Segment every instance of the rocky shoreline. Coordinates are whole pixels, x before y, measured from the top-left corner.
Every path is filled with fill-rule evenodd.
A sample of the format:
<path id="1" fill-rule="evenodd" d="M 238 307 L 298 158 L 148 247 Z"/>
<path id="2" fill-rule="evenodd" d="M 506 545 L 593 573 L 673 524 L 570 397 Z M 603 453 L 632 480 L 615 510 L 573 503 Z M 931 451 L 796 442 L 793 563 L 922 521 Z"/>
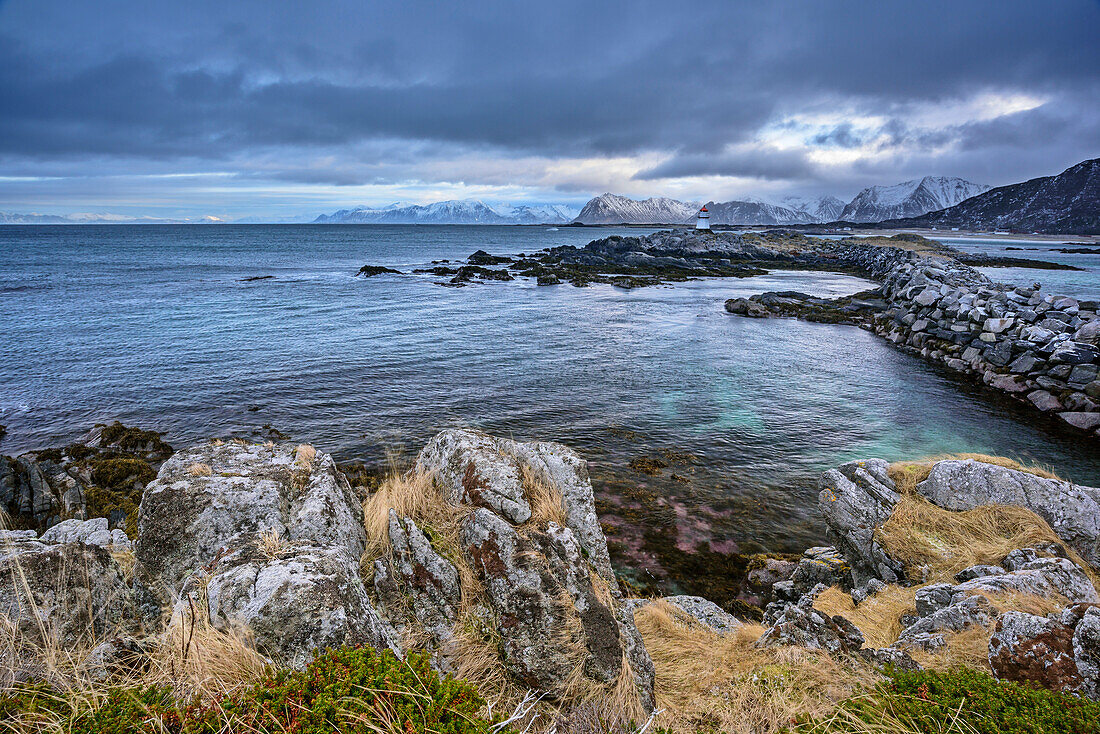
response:
<path id="1" fill-rule="evenodd" d="M 305 444 L 213 440 L 173 453 L 141 490 L 134 534 L 126 517 L 88 518 L 88 502 L 48 516 L 43 530 L 0 530 L 0 609 L 20 641 L 11 674 L 24 681 L 44 674 L 34 659 L 34 645 L 96 643 L 81 659 L 84 673 L 102 679 L 131 674 L 172 629 L 201 622 L 225 634 L 245 628 L 257 652 L 279 665 L 302 669 L 322 649 L 361 644 L 402 656 L 416 650 L 429 653 L 436 669 L 466 678 L 484 690 L 538 691 L 540 699 L 559 707 L 594 697 L 613 697 L 626 719 L 643 720 L 662 703 L 661 665 L 671 665 L 653 622 L 670 613 L 716 640 L 749 637 L 754 649 L 797 648 L 836 657 L 859 670 L 940 668 L 950 651 L 981 642 L 981 667 L 998 678 L 1100 699 L 1100 596 L 1095 585 L 1100 554 L 1100 490 L 1041 475 L 1003 460 L 965 459 L 892 466 L 880 459 L 851 462 L 821 475 L 817 504 L 833 546 L 808 549 L 798 561 L 771 559 L 755 566 L 756 583 L 771 587 L 762 625 L 700 597 L 632 598 L 612 568 L 585 460 L 563 444 L 507 440 L 456 428 L 439 433 L 420 451 L 414 467 L 368 492 L 351 485 L 330 457 Z"/>
<path id="2" fill-rule="evenodd" d="M 1043 294 L 1037 284 L 1024 288 L 997 283 L 953 258 L 900 248 L 857 246 L 846 254 L 863 265 L 866 275 L 882 283 L 879 288 L 841 299 L 822 299 L 795 292 L 769 293 L 726 301 L 725 308 L 730 313 L 748 317 L 793 316 L 816 321 L 853 324 L 876 333 L 902 349 L 979 380 L 991 388 L 1054 417 L 1067 426 L 1094 438 L 1100 437 L 1100 303 L 1054 294 Z"/>

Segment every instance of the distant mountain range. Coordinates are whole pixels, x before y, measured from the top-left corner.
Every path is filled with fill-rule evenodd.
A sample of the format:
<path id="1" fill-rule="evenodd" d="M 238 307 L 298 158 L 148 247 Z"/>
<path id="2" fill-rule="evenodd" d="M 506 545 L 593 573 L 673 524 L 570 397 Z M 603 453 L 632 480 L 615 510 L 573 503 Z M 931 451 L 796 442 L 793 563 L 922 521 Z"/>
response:
<path id="1" fill-rule="evenodd" d="M 877 222 L 883 219 L 917 215 L 952 205 L 990 188 L 958 178 L 927 177 L 890 186 L 875 186 L 864 189 L 848 204 L 834 196 L 811 198 L 786 197 L 779 205 L 753 199 L 706 203 L 712 224 L 753 225 L 792 225 L 830 222 L 840 220 L 852 222 Z M 585 224 L 674 224 L 694 222 L 700 204 L 664 198 L 653 198 L 639 201 L 608 193 L 590 199 L 576 219 Z"/>
<path id="2" fill-rule="evenodd" d="M 992 189 L 947 208 L 913 217 L 881 221 L 881 227 L 954 227 L 971 230 L 998 230 L 1068 234 L 1100 234 L 1100 158 L 1079 163 L 1054 176 L 1043 177 Z"/>
<path id="3" fill-rule="evenodd" d="M 848 204 L 834 196 L 784 198 L 777 204 L 751 199 L 706 203 L 712 224 L 779 226 L 853 223 L 892 227 L 957 227 L 961 229 L 1087 234 L 1100 234 L 1100 158 L 1075 165 L 1060 174 L 993 189 L 959 178 L 929 176 L 892 185 L 865 187 Z M 606 192 L 589 200 L 579 212 L 567 206 L 550 204 L 516 205 L 491 205 L 479 200 L 453 200 L 424 205 L 399 203 L 380 208 L 358 207 L 315 217 L 314 223 L 467 224 L 537 225 L 542 224 L 639 224 L 666 225 L 693 224 L 701 204 L 660 197 L 638 200 Z M 103 214 L 46 215 L 0 212 L 0 224 L 172 223 L 220 223 L 225 220 L 210 216 L 190 219 L 164 219 Z M 239 220 L 242 224 L 274 221 L 256 218 Z M 292 217 L 278 221 L 301 222 L 309 218 Z"/>
<path id="4" fill-rule="evenodd" d="M 322 215 L 315 218 L 314 223 L 378 223 L 401 224 L 562 224 L 571 222 L 577 210 L 559 205 L 548 205 L 490 206 L 479 200 L 453 200 L 424 205 L 406 205 L 396 204 L 381 208 L 361 208 L 340 210 L 330 215 Z"/>
<path id="5" fill-rule="evenodd" d="M 48 215 L 33 213 L 25 214 L 0 212 L 0 225 L 5 224 L 208 224 L 225 223 L 222 219 L 212 216 L 173 219 L 149 217 L 139 217 L 105 214 L 90 214 Z"/>
<path id="6" fill-rule="evenodd" d="M 891 186 L 872 186 L 861 191 L 842 211 L 834 220 L 862 223 L 917 216 L 951 206 L 990 189 L 987 185 L 977 184 L 958 178 L 928 176 L 918 180 L 911 180 Z"/>

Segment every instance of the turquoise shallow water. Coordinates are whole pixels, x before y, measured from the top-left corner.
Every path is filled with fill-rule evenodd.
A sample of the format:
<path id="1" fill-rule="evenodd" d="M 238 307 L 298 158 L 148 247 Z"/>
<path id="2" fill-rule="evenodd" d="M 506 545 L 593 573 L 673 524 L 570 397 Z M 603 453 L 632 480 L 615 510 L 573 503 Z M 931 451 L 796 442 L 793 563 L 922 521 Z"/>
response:
<path id="1" fill-rule="evenodd" d="M 384 461 L 388 451 L 407 456 L 442 426 L 466 425 L 521 438 L 555 439 L 574 446 L 588 458 L 607 518 L 630 526 L 615 510 L 640 493 L 667 510 L 667 530 L 684 547 L 798 550 L 821 539 L 813 486 L 820 471 L 845 460 L 878 456 L 892 460 L 956 451 L 995 452 L 1050 464 L 1079 482 L 1100 483 L 1100 454 L 1080 440 L 855 328 L 784 320 L 757 321 L 728 316 L 722 307 L 725 298 L 781 288 L 836 296 L 869 286 L 848 276 L 790 271 L 739 280 L 709 280 L 627 291 L 608 286 L 539 288 L 525 281 L 446 288 L 429 276 L 353 277 L 365 262 L 403 269 L 474 252 L 517 253 L 604 236 L 614 230 L 523 227 L 307 226 L 0 227 L 0 422 L 9 428 L 0 450 L 7 454 L 70 440 L 96 421 L 117 420 L 163 430 L 174 446 L 269 424 L 347 460 Z M 629 470 L 629 459 L 663 450 L 687 452 L 656 478 Z M 255 275 L 275 275 L 271 280 L 240 282 Z"/>

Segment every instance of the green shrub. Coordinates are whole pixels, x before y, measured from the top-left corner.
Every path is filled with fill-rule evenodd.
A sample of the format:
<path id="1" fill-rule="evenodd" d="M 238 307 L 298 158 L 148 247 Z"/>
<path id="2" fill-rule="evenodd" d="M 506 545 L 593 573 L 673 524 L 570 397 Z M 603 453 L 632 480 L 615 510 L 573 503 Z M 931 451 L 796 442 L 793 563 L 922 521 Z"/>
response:
<path id="1" fill-rule="evenodd" d="M 0 728 L 5 731 L 28 732 L 59 730 L 71 734 L 166 734 L 179 731 L 179 715 L 175 713 L 169 691 L 158 687 L 109 688 L 97 696 L 67 695 L 52 691 L 47 685 L 38 684 L 5 691 L 0 697 Z"/>
<path id="2" fill-rule="evenodd" d="M 842 703 L 836 714 L 821 720 L 802 719 L 790 730 L 802 734 L 818 734 L 867 731 L 872 726 L 895 725 L 909 731 L 929 734 L 947 732 L 976 732 L 980 734 L 1100 734 L 1100 703 L 1066 694 L 1006 681 L 999 681 L 982 672 L 966 669 L 944 672 L 920 671 L 891 673 L 891 680 L 881 683 L 868 695 L 854 697 Z"/>
<path id="3" fill-rule="evenodd" d="M 29 686 L 0 693 L 0 731 L 32 732 L 45 730 L 45 721 L 68 734 L 223 734 L 229 732 L 264 734 L 486 734 L 493 723 L 480 715 L 484 702 L 469 684 L 449 676 L 441 678 L 430 666 L 427 655 L 412 654 L 402 661 L 387 650 L 381 654 L 370 648 L 360 647 L 328 651 L 316 657 L 304 671 L 274 670 L 262 682 L 216 701 L 179 706 L 165 688 L 113 688 L 104 692 L 93 706 L 88 695 L 61 696 L 42 686 Z"/>

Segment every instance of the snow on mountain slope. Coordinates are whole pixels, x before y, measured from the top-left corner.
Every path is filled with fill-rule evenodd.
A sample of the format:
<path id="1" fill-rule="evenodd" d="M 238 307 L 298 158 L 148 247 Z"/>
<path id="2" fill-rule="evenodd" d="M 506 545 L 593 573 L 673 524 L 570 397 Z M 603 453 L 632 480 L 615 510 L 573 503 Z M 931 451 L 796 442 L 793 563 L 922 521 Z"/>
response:
<path id="1" fill-rule="evenodd" d="M 571 221 L 573 210 L 561 205 L 513 205 L 490 206 L 479 200 L 452 200 L 425 205 L 393 204 L 383 208 L 362 208 L 340 210 L 330 215 L 319 215 L 314 223 L 467 224 L 559 224 Z"/>
<path id="2" fill-rule="evenodd" d="M 648 199 L 640 201 L 609 193 L 605 193 L 590 200 L 575 219 L 585 224 L 617 224 L 622 223 L 645 224 L 674 224 L 694 222 L 700 205 L 662 197 Z"/>
<path id="3" fill-rule="evenodd" d="M 828 195 L 819 197 L 805 197 L 789 196 L 782 199 L 779 204 L 796 212 L 802 213 L 806 217 L 805 222 L 828 222 L 836 220 L 845 207 L 845 202 L 834 196 Z"/>
<path id="4" fill-rule="evenodd" d="M 973 183 L 960 178 L 927 176 L 921 179 L 903 182 L 892 186 L 874 186 L 864 189 L 843 209 L 838 218 L 843 221 L 862 222 L 876 222 L 888 219 L 912 217 L 953 206 L 966 199 L 989 190 L 989 186 Z"/>
<path id="5" fill-rule="evenodd" d="M 1091 159 L 1077 164 L 1054 176 L 1042 177 L 990 190 L 945 209 L 934 211 L 917 217 L 884 222 L 884 226 L 913 227 L 955 227 L 971 230 L 1001 230 L 1069 234 L 1100 234 L 1100 159 Z"/>

